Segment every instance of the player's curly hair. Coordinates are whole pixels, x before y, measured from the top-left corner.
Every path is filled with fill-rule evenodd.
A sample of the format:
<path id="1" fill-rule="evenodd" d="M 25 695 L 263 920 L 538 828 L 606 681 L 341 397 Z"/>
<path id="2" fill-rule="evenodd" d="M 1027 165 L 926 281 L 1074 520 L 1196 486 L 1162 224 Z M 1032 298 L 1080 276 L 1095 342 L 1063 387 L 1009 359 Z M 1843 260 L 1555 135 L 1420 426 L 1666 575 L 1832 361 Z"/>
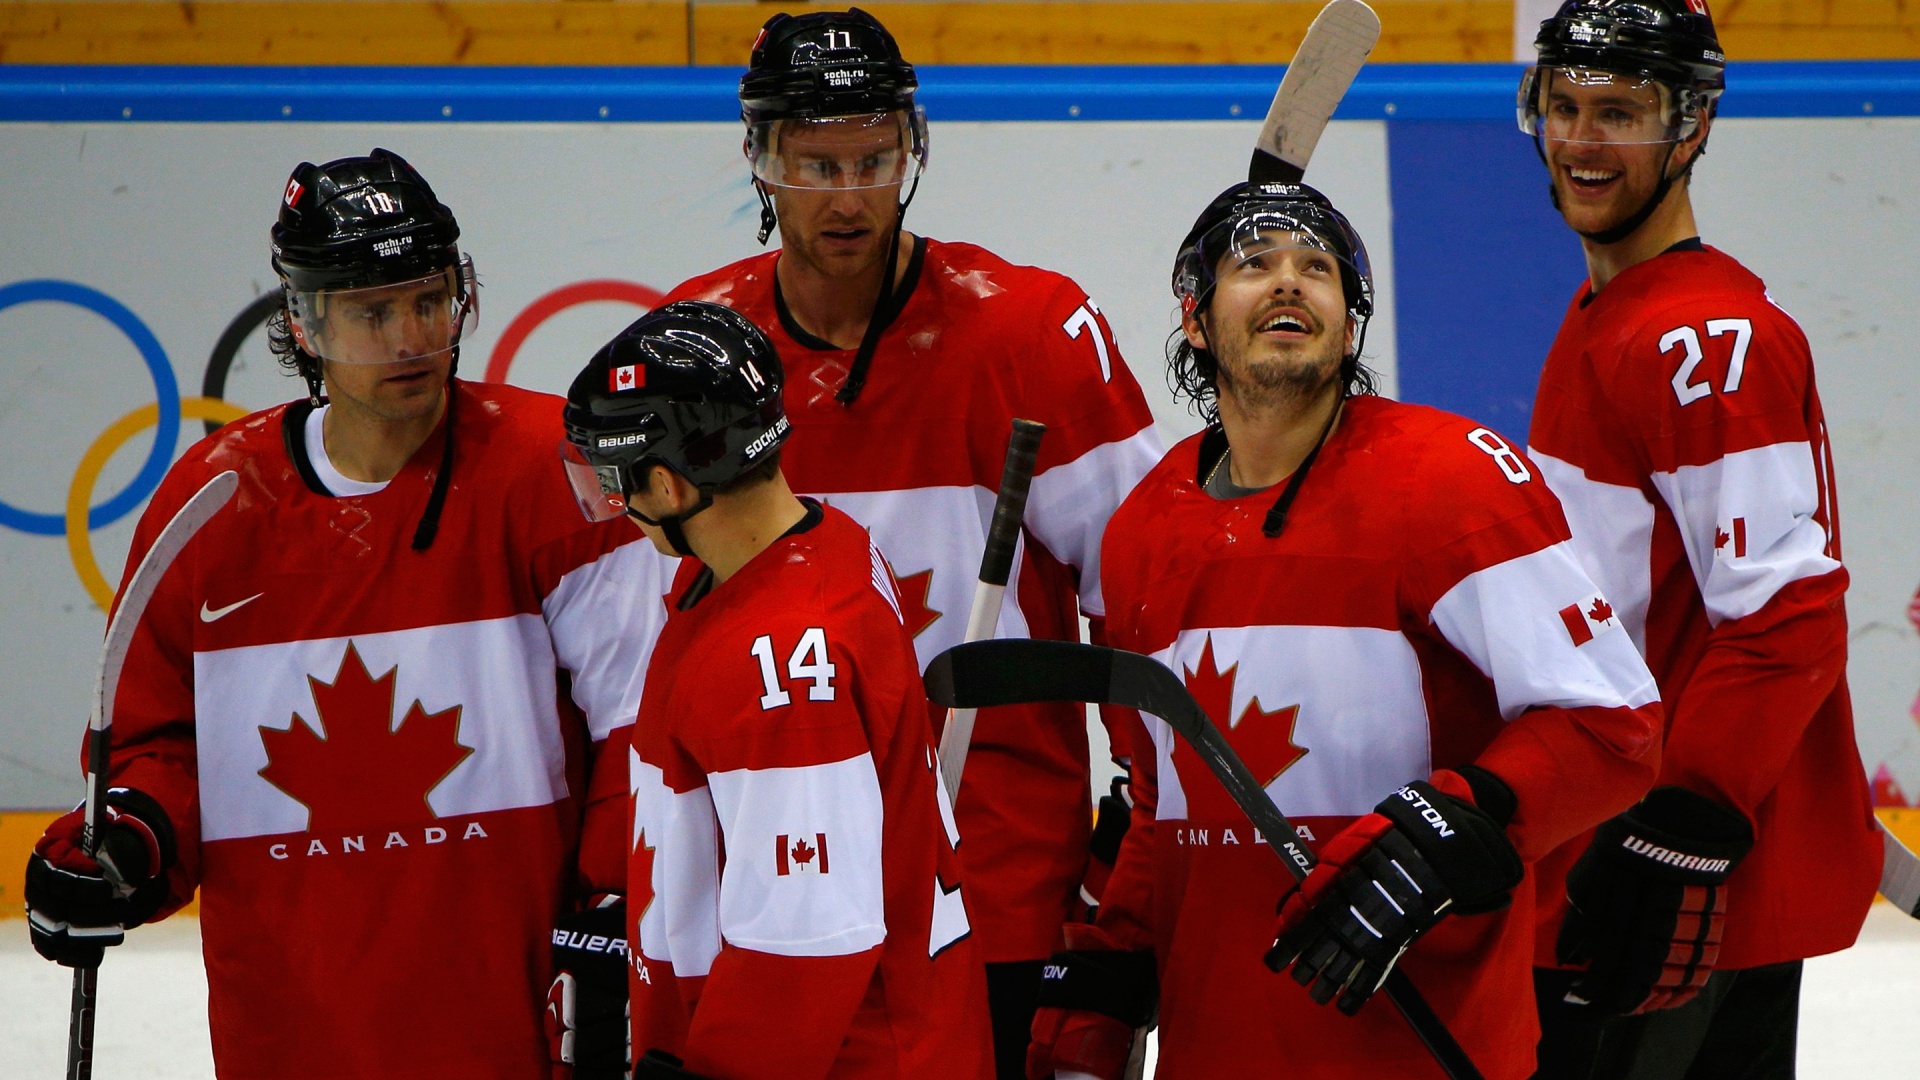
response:
<path id="1" fill-rule="evenodd" d="M 1220 425 L 1218 401 L 1218 362 L 1210 350 L 1195 348 L 1180 329 L 1175 329 L 1167 341 L 1168 383 L 1176 402 L 1185 399 L 1208 426 Z M 1344 397 L 1378 394 L 1378 375 L 1355 354 L 1343 358 L 1340 369 Z"/>
<path id="2" fill-rule="evenodd" d="M 280 304 L 269 317 L 265 325 L 268 349 L 285 373 L 299 376 L 307 385 L 310 398 L 317 403 L 322 395 L 323 380 L 320 360 L 300 347 L 290 328 L 290 311 L 283 294 Z"/>

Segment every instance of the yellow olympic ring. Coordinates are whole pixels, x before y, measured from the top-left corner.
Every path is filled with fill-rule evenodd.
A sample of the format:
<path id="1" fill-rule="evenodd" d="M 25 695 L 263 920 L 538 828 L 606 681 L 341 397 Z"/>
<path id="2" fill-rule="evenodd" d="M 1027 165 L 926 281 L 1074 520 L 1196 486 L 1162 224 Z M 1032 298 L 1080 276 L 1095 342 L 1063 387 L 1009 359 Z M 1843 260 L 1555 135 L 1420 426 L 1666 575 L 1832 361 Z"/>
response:
<path id="1" fill-rule="evenodd" d="M 92 550 L 88 516 L 93 490 L 101 472 L 112 455 L 134 435 L 158 424 L 159 412 L 157 402 L 137 408 L 107 427 L 81 457 L 70 486 L 65 511 L 66 533 L 71 560 L 82 584 L 102 612 L 111 609 L 116 587 L 109 585 L 101 573 Z M 218 398 L 191 397 L 180 399 L 181 419 L 219 421 L 227 424 L 248 414 L 248 410 Z"/>

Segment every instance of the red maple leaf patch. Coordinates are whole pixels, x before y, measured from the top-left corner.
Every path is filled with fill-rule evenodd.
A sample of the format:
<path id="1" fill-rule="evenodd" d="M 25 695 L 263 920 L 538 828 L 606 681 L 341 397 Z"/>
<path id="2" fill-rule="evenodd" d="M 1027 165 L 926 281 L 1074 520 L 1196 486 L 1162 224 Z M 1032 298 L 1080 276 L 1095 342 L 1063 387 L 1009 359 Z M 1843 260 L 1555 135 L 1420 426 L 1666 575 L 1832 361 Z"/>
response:
<path id="1" fill-rule="evenodd" d="M 1309 752 L 1292 741 L 1299 706 L 1293 705 L 1270 711 L 1261 708 L 1258 697 L 1251 699 L 1236 718 L 1231 713 L 1237 664 L 1219 672 L 1208 636 L 1197 666 L 1186 673 L 1185 682 L 1190 692 L 1264 786 L 1271 783 Z M 1175 740 L 1174 760 L 1188 800 L 1188 819 L 1198 821 L 1240 820 L 1245 816 L 1184 740 Z"/>
<path id="2" fill-rule="evenodd" d="M 812 861 L 816 853 L 803 837 L 794 843 L 791 853 L 791 858 L 793 862 L 802 866 Z"/>
<path id="3" fill-rule="evenodd" d="M 1604 623 L 1613 617 L 1613 609 L 1607 604 L 1603 598 L 1596 597 L 1591 608 L 1587 612 L 1588 617 L 1595 623 Z"/>
<path id="4" fill-rule="evenodd" d="M 1723 549 L 1732 536 L 1726 532 L 1716 528 L 1714 547 L 1717 551 Z"/>
<path id="5" fill-rule="evenodd" d="M 903 622 L 912 637 L 916 638 L 942 617 L 943 612 L 931 609 L 929 603 L 932 568 L 910 575 L 895 575 L 895 583 L 899 596 Z"/>
<path id="6" fill-rule="evenodd" d="M 474 750 L 457 742 L 461 707 L 428 714 L 416 699 L 397 728 L 392 724 L 396 667 L 374 680 L 350 642 L 332 684 L 308 677 L 317 715 L 326 733 L 324 738 L 297 712 L 289 729 L 259 728 L 269 762 L 258 774 L 309 809 L 308 832 L 345 834 L 437 819 L 426 797 Z"/>

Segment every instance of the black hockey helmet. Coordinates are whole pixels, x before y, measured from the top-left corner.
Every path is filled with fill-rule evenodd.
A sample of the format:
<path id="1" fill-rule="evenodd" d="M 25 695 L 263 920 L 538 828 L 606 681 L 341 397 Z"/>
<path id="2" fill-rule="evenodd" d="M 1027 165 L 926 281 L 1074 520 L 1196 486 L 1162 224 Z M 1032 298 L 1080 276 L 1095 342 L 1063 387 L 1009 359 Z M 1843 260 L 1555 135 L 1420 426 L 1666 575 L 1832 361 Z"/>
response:
<path id="1" fill-rule="evenodd" d="M 750 125 L 778 119 L 835 117 L 900 110 L 914 111 L 917 79 L 913 66 L 905 61 L 892 35 L 871 15 L 856 7 L 845 11 L 809 12 L 801 15 L 775 14 L 765 23 L 751 51 L 748 71 L 739 84 L 743 120 Z"/>
<path id="2" fill-rule="evenodd" d="M 343 158 L 318 166 L 306 161 L 295 167 L 284 189 L 278 219 L 272 230 L 273 265 L 291 291 L 351 290 L 410 281 L 457 265 L 460 230 L 452 211 L 438 200 L 428 183 L 408 162 L 387 149 L 375 148 L 369 156 Z"/>
<path id="3" fill-rule="evenodd" d="M 1305 184 L 1240 182 L 1220 194 L 1204 209 L 1181 244 L 1172 273 L 1172 289 L 1188 313 L 1202 311 L 1210 302 L 1222 261 L 1229 256 L 1270 248 L 1272 233 L 1290 233 L 1296 245 L 1313 247 L 1334 255 L 1340 266 L 1343 286 L 1350 313 L 1363 327 L 1373 312 L 1373 281 L 1365 245 L 1346 217 L 1320 191 Z"/>
<path id="4" fill-rule="evenodd" d="M 1724 89 L 1725 59 L 1705 0 L 1567 0 L 1553 16 L 1543 21 L 1535 41 L 1539 66 L 1584 69 L 1652 79 L 1672 87 L 1716 91 Z"/>
<path id="5" fill-rule="evenodd" d="M 609 520 L 628 512 L 627 495 L 644 485 L 646 471 L 657 464 L 668 468 L 702 490 L 702 503 L 676 520 L 682 520 L 705 508 L 715 490 L 766 463 L 792 431 L 780 397 L 784 374 L 769 337 L 748 319 L 726 306 L 703 301 L 679 301 L 646 313 L 598 351 L 570 385 L 563 416 L 567 440 L 560 448 L 576 498 L 588 520 Z"/>

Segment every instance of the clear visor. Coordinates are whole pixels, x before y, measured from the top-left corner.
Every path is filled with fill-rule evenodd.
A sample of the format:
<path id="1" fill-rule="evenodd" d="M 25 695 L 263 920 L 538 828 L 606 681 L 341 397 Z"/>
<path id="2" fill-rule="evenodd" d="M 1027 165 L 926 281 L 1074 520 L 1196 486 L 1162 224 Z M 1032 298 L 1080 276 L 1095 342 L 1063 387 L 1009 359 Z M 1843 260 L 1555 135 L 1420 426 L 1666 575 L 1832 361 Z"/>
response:
<path id="1" fill-rule="evenodd" d="M 1282 274 L 1331 283 L 1344 299 L 1343 265 L 1355 274 L 1364 295 L 1370 288 L 1370 271 L 1365 250 L 1357 236 L 1351 238 L 1354 260 L 1345 258 L 1323 235 L 1338 223 L 1311 215 L 1272 211 L 1252 214 L 1220 225 L 1205 236 L 1186 260 L 1176 288 L 1182 297 L 1197 301 L 1216 283 Z"/>
<path id="2" fill-rule="evenodd" d="M 1515 106 L 1521 131 L 1546 141 L 1564 143 L 1635 145 L 1670 143 L 1689 137 L 1698 121 L 1696 109 L 1676 109 L 1673 90 L 1657 80 L 1588 69 L 1536 66 L 1524 73 Z"/>
<path id="3" fill-rule="evenodd" d="M 917 109 L 838 117 L 762 121 L 749 125 L 746 149 L 753 175 L 763 183 L 777 187 L 862 189 L 898 186 L 916 178 L 926 165 L 925 115 Z"/>
<path id="4" fill-rule="evenodd" d="M 627 510 L 620 468 L 612 465 L 595 465 L 587 461 L 579 448 L 569 441 L 563 439 L 559 445 L 560 457 L 577 505 L 585 518 L 591 522 L 603 522 L 624 516 Z"/>
<path id="5" fill-rule="evenodd" d="M 358 289 L 291 292 L 288 297 L 292 322 L 301 334 L 301 345 L 311 354 L 333 363 L 378 365 L 433 359 L 450 351 L 477 327 L 477 293 L 472 260 L 464 256 L 458 265 L 410 281 Z"/>

